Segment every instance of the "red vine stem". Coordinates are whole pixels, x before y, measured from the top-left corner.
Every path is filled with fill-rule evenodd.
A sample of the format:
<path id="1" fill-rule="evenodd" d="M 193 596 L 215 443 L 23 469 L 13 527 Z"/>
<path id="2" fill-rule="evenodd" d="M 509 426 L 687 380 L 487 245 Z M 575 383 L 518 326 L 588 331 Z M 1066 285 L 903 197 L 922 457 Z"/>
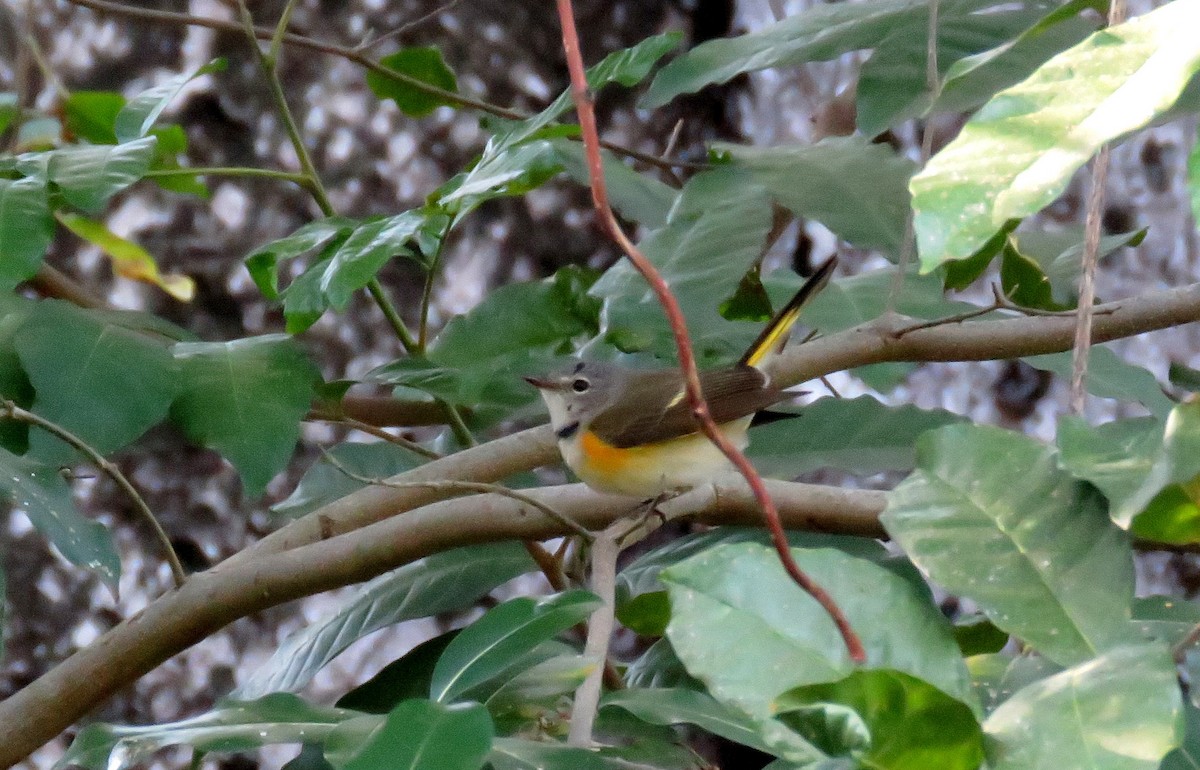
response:
<path id="1" fill-rule="evenodd" d="M 579 119 L 591 184 L 593 203 L 603 227 L 618 244 L 655 293 L 669 321 L 675 341 L 689 405 L 704 434 L 737 468 L 749 485 L 761 509 L 780 561 L 791 578 L 821 605 L 837 626 L 851 659 L 856 663 L 865 662 L 865 652 L 861 641 L 832 597 L 803 571 L 792 557 L 779 514 L 760 476 L 744 455 L 720 432 L 712 418 L 702 393 L 697 366 L 683 315 L 678 302 L 659 272 L 622 230 L 609 204 L 599 148 L 599 136 L 582 60 L 571 0 L 556 0 L 563 34 L 563 45 L 570 74 L 572 95 Z"/>

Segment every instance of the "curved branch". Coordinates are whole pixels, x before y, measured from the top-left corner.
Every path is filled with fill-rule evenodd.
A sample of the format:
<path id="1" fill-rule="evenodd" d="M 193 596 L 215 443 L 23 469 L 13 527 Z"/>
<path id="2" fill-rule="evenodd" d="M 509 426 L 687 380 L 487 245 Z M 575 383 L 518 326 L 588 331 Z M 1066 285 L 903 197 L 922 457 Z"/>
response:
<path id="1" fill-rule="evenodd" d="M 912 327 L 912 319 L 894 315 L 786 349 L 777 360 L 772 377 L 783 386 L 796 385 L 831 373 L 873 363 L 897 361 L 943 362 L 997 360 L 1065 351 L 1071 348 L 1075 324 L 1073 315 L 1029 317 L 966 323 L 900 332 Z M 376 488 L 356 492 L 289 524 L 228 560 L 232 563 L 320 540 L 323 532 L 344 533 L 450 495 L 432 490 L 392 490 Z M 444 479 L 492 482 L 560 460 L 551 428 L 542 425 L 448 456 L 391 478 L 396 482 Z M 1200 320 L 1200 283 L 1096 306 L 1092 340 L 1099 343 Z"/>
<path id="2" fill-rule="evenodd" d="M 0 766 L 11 766 L 51 739 L 112 694 L 171 657 L 241 617 L 304 596 L 367 580 L 385 571 L 442 550 L 466 544 L 516 539 L 537 540 L 569 534 L 563 526 L 542 516 L 529 516 L 523 502 L 490 493 L 437 503 L 339 537 L 282 552 L 264 555 L 232 567 L 228 561 L 208 571 L 193 575 L 183 587 L 152 602 L 143 612 L 117 625 L 100 638 L 0 704 Z M 774 482 L 769 486 L 789 526 L 882 536 L 877 517 L 884 504 L 884 493 Z M 701 513 L 706 522 L 753 525 L 759 521 L 756 502 L 743 485 L 735 487 L 699 489 L 663 504 L 664 512 L 673 518 L 689 512 Z M 629 497 L 601 496 L 577 484 L 528 491 L 530 495 L 591 529 L 601 529 L 630 512 Z"/>

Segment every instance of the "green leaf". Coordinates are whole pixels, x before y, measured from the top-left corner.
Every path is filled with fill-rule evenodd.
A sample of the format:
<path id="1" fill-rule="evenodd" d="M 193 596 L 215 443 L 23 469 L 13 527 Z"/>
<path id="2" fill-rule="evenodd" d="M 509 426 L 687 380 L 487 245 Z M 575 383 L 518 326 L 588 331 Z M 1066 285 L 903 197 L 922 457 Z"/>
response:
<path id="1" fill-rule="evenodd" d="M 804 322 L 826 334 L 850 328 L 876 319 L 885 312 L 896 274 L 894 266 L 883 269 L 867 271 L 833 281 L 813 299 L 802 317 Z M 976 305 L 945 299 L 941 280 L 936 276 L 911 273 L 904 277 L 903 285 L 894 303 L 896 312 L 919 319 L 932 320 L 978 309 Z M 801 279 L 790 271 L 781 270 L 769 274 L 764 282 L 768 290 L 777 301 L 782 301 L 798 289 Z"/>
<path id="2" fill-rule="evenodd" d="M 596 277 L 593 272 L 570 266 L 560 269 L 553 277 L 536 282 L 509 284 L 493 291 L 478 305 L 466 314 L 452 318 L 431 346 L 429 359 L 447 366 L 462 366 L 531 349 L 552 351 L 582 335 L 595 333 L 599 322 L 600 303 L 586 294 Z"/>
<path id="3" fill-rule="evenodd" d="M 1102 345 L 1095 345 L 1090 348 L 1086 384 L 1087 391 L 1096 396 L 1140 403 L 1153 414 L 1161 418 L 1166 416 L 1175 405 L 1163 392 L 1161 386 L 1153 374 L 1143 367 L 1126 362 L 1109 348 Z M 1072 350 L 1060 353 L 1026 356 L 1021 359 L 1035 368 L 1050 371 L 1056 375 L 1069 381 L 1072 370 Z"/>
<path id="4" fill-rule="evenodd" d="M 862 396 L 854 399 L 822 398 L 797 410 L 795 417 L 752 429 L 748 455 L 762 474 L 790 479 L 819 468 L 836 468 L 858 474 L 870 474 L 888 470 L 908 470 L 915 462 L 915 442 L 922 432 L 963 420 L 946 410 L 924 410 L 911 405 L 888 406 L 869 396 Z"/>
<path id="5" fill-rule="evenodd" d="M 630 87 L 642 81 L 662 57 L 679 46 L 682 36 L 679 32 L 669 32 L 648 37 L 629 48 L 612 52 L 597 64 L 587 69 L 586 77 L 589 88 L 595 92 L 612 83 Z M 497 140 L 506 145 L 515 145 L 540 132 L 574 106 L 570 89 L 566 89 L 546 108 L 530 119 L 508 123 L 497 121 L 502 128 L 497 134 Z"/>
<path id="6" fill-rule="evenodd" d="M 1162 436 L 1161 450 L 1138 490 L 1127 503 L 1127 510 L 1134 510 L 1147 504 L 1164 488 L 1171 484 L 1184 484 L 1190 495 L 1195 488 L 1195 480 L 1200 472 L 1200 401 L 1188 401 L 1174 407 L 1168 416 Z"/>
<path id="7" fill-rule="evenodd" d="M 1200 392 L 1200 371 L 1179 363 L 1172 361 L 1169 367 L 1168 379 L 1173 386 L 1192 393 Z"/>
<path id="8" fill-rule="evenodd" d="M 770 753 L 772 749 L 762 739 L 753 720 L 702 692 L 681 688 L 632 688 L 606 693 L 600 704 L 601 709 L 620 708 L 649 723 L 659 725 L 692 724 L 720 737 Z"/>
<path id="9" fill-rule="evenodd" d="M 357 224 L 355 220 L 336 216 L 316 220 L 301 227 L 287 237 L 269 243 L 258 248 L 245 258 L 245 264 L 252 278 L 266 299 L 272 300 L 279 299 L 279 263 L 302 255 L 339 237 L 343 237 L 352 231 Z"/>
<path id="10" fill-rule="evenodd" d="M 1006 239 L 1005 252 L 1011 251 L 1034 262 L 1049 281 L 1052 302 L 1061 306 L 1074 307 L 1077 300 L 1077 286 L 1079 278 L 1084 239 L 1083 228 L 1069 228 L 1065 230 L 1045 231 L 1022 231 L 1013 233 Z M 1148 230 L 1142 230 L 1102 237 L 1098 249 L 1098 258 L 1102 259 L 1124 246 L 1138 246 L 1143 240 Z"/>
<path id="11" fill-rule="evenodd" d="M 322 456 L 311 465 L 294 490 L 287 498 L 271 507 L 272 512 L 290 518 L 298 518 L 368 485 L 349 476 Z M 345 442 L 335 447 L 329 452 L 337 462 L 352 473 L 372 479 L 385 479 L 424 463 L 427 459 L 399 445 L 386 441 L 370 443 Z"/>
<path id="12" fill-rule="evenodd" d="M 672 618 L 666 636 L 691 675 L 703 680 L 712 696 L 762 722 L 773 719 L 776 695 L 800 686 L 839 680 L 854 670 L 841 638 L 828 614 L 785 573 L 773 549 L 752 543 L 716 546 L 664 570 L 660 576 L 671 594 Z M 870 668 L 892 668 L 922 678 L 953 697 L 971 703 L 969 678 L 947 623 L 930 600 L 926 590 L 876 564 L 830 549 L 792 550 L 799 566 L 831 595 L 862 640 Z"/>
<path id="13" fill-rule="evenodd" d="M 1188 31 L 1200 23 L 1200 1 L 1178 0 L 1123 24 L 1107 28 L 1047 62 L 1024 82 L 998 94 L 966 124 L 958 137 L 940 152 L 912 180 L 914 224 L 923 271 L 928 271 L 948 260 L 966 257 L 989 239 L 1007 221 L 1033 214 L 1057 198 L 1073 175 L 1104 143 L 1141 127 L 1170 108 L 1200 64 L 1200 45 Z"/>
<path id="14" fill-rule="evenodd" d="M 887 36 L 905 30 L 914 36 L 927 27 L 927 4 L 921 0 L 876 0 L 865 4 L 817 5 L 755 32 L 731 38 L 714 39 L 697 46 L 668 64 L 657 74 L 640 105 L 646 109 L 661 106 L 680 94 L 695 92 L 711 84 L 723 83 L 745 72 L 833 59 L 846 52 L 873 47 Z M 982 8 L 996 3 L 989 2 L 947 2 L 940 10 L 942 14 L 949 14 L 960 8 Z"/>
<path id="15" fill-rule="evenodd" d="M 0 447 L 0 491 L 7 500 L 24 512 L 36 529 L 71 563 L 95 571 L 115 595 L 120 574 L 120 561 L 110 532 L 104 525 L 81 514 L 74 505 L 71 489 L 57 468 L 28 458 L 14 455 Z"/>
<path id="16" fill-rule="evenodd" d="M 874 137 L 888 128 L 927 113 L 932 98 L 926 87 L 928 37 L 925 31 L 905 27 L 880 41 L 871 57 L 862 65 L 856 92 L 856 122 L 859 130 L 865 137 Z M 969 8 L 957 9 L 959 13 L 939 14 L 937 30 L 937 56 L 938 74 L 942 76 L 961 59 L 1001 46 L 1009 46 L 1014 37 L 1042 19 L 1050 4 L 1034 2 L 982 14 L 971 14 Z M 1048 52 L 1027 65 L 1026 74 L 1051 55 L 1062 48 Z M 1081 35 L 1067 44 L 1077 43 Z"/>
<path id="17" fill-rule="evenodd" d="M 794 689 L 777 698 L 778 719 L 791 725 L 819 746 L 826 754 L 854 759 L 859 767 L 899 770 L 976 770 L 983 759 L 983 743 L 980 725 L 968 706 L 915 677 L 901 672 L 888 670 L 855 671 L 839 682 L 810 685 Z M 836 715 L 841 708 L 851 709 L 865 729 L 867 740 L 862 746 L 857 731 L 830 734 L 823 729 L 831 712 Z"/>
<path id="18" fill-rule="evenodd" d="M 1180 746 L 1165 757 L 1159 770 L 1195 770 L 1200 767 L 1200 710 L 1185 700 L 1184 706 L 1185 734 Z"/>
<path id="19" fill-rule="evenodd" d="M 590 673 L 600 664 L 595 658 L 572 652 L 553 656 L 534 664 L 501 683 L 484 701 L 499 730 L 507 734 L 517 733 L 527 726 L 536 730 L 538 721 L 547 717 L 556 718 L 566 696 L 574 692 Z"/>
<path id="20" fill-rule="evenodd" d="M 818 220 L 840 237 L 861 248 L 876 248 L 897 257 L 903 241 L 909 201 L 906 186 L 916 167 L 912 162 L 896 153 L 888 145 L 871 143 L 860 137 L 831 137 L 809 146 L 794 145 L 768 148 L 757 148 L 717 143 L 712 149 L 732 156 L 734 166 L 749 169 L 751 180 L 767 189 L 774 199 L 798 216 Z"/>
<path id="21" fill-rule="evenodd" d="M 608 195 L 613 209 L 622 217 L 650 228 L 658 228 L 664 225 L 679 194 L 678 190 L 655 178 L 632 168 L 604 149 L 601 155 Z M 547 140 L 554 151 L 563 172 L 577 183 L 586 186 L 590 181 L 582 143 L 561 138 L 552 138 Z"/>
<path id="22" fill-rule="evenodd" d="M 643 554 L 621 570 L 617 578 L 617 594 L 618 612 L 622 602 L 633 596 L 666 590 L 658 578 L 660 570 L 721 544 L 754 543 L 771 546 L 771 536 L 761 527 L 723 526 L 681 537 Z M 887 558 L 887 551 L 875 539 L 789 530 L 786 534 L 790 546 L 801 548 L 836 548 L 852 556 L 881 563 Z"/>
<path id="23" fill-rule="evenodd" d="M 113 128 L 116 139 L 120 142 L 128 142 L 147 136 L 151 128 L 162 112 L 179 93 L 188 82 L 202 75 L 223 71 L 227 65 L 227 60 L 219 58 L 199 68 L 193 73 L 181 73 L 136 95 L 115 117 Z"/>
<path id="24" fill-rule="evenodd" d="M 460 631 L 456 629 L 422 642 L 397 659 L 388 664 L 368 680 L 345 694 L 336 704 L 340 708 L 347 708 L 374 714 L 386 714 L 402 701 L 413 698 L 424 698 L 429 690 L 436 661 Z"/>
<path id="25" fill-rule="evenodd" d="M 669 688 L 680 687 L 702 692 L 704 684 L 690 676 L 672 648 L 668 639 L 664 637 L 657 640 L 636 660 L 629 665 L 625 673 L 625 683 L 631 688 Z"/>
<path id="26" fill-rule="evenodd" d="M 0 92 L 0 134 L 3 134 L 20 114 L 19 98 L 17 94 L 9 92 Z"/>
<path id="27" fill-rule="evenodd" d="M 600 600 L 587 591 L 576 590 L 537 600 L 526 597 L 512 599 L 490 610 L 482 617 L 463 630 L 449 646 L 436 666 L 430 691 L 431 697 L 438 702 L 451 702 L 474 688 L 511 672 L 528 651 L 584 619 L 599 606 Z"/>
<path id="28" fill-rule="evenodd" d="M 478 704 L 463 704 L 445 705 L 425 700 L 412 699 L 402 702 L 388 715 L 382 728 L 374 733 L 358 753 L 344 766 L 344 770 L 421 770 L 435 767 L 439 770 L 478 770 L 491 749 L 493 733 L 491 720 L 486 709 Z"/>
<path id="29" fill-rule="evenodd" d="M 247 498 L 259 495 L 273 477 L 287 465 L 300 434 L 300 422 L 310 407 L 319 373 L 300 346 L 284 335 L 266 335 L 219 343 L 177 343 L 172 351 L 180 366 L 182 389 L 171 408 L 171 418 L 193 441 L 217 450 L 238 469 Z"/>
<path id="30" fill-rule="evenodd" d="M 58 185 L 59 191 L 67 202 L 87 212 L 95 212 L 101 209 L 113 195 L 142 178 L 149 167 L 154 154 L 157 138 L 150 136 L 117 145 L 83 145 L 58 149 L 48 154 L 46 172 L 48 179 Z"/>
<path id="31" fill-rule="evenodd" d="M 201 752 L 220 753 L 245 751 L 265 745 L 284 743 L 318 742 L 339 724 L 357 716 L 356 712 L 309 705 L 295 696 L 281 693 L 250 702 L 222 701 L 212 710 L 196 717 L 159 725 L 122 727 L 99 723 L 90 724 L 81 731 L 55 767 L 77 765 L 92 770 L 120 770 L 138 765 L 162 747 L 185 744 Z"/>
<path id="32" fill-rule="evenodd" d="M 1188 157 L 1187 166 L 1189 198 L 1194 221 L 1200 222 L 1200 140 L 1196 140 L 1193 145 Z"/>
<path id="33" fill-rule="evenodd" d="M 486 200 L 497 197 L 521 195 L 540 186 L 561 170 L 561 161 L 553 145 L 546 139 L 533 140 L 511 147 L 492 139 L 488 143 L 480 160 L 468 173 L 458 176 L 456 184 L 445 186 L 440 195 L 434 196 L 435 203 L 457 211 L 460 216 Z"/>
<path id="34" fill-rule="evenodd" d="M 950 592 L 973 599 L 999 628 L 1014 634 L 1052 660 L 1066 664 L 1081 662 L 1131 639 L 1129 620 L 1133 589 L 1133 563 L 1128 537 L 1108 519 L 1106 503 L 1094 489 L 1058 469 L 1054 451 L 1025 436 L 989 426 L 952 425 L 925 434 L 918 442 L 918 468 L 888 495 L 888 506 L 880 521 L 922 572 Z"/>
<path id="35" fill-rule="evenodd" d="M 72 91 L 63 102 L 62 106 L 65 128 L 72 134 L 93 144 L 117 144 L 118 140 L 114 132 L 114 121 L 126 102 L 125 98 L 120 93 L 107 91 Z"/>
<path id="36" fill-rule="evenodd" d="M 1021 253 L 1013 247 L 1011 235 L 1002 251 L 1000 271 L 1001 286 L 1004 296 L 1020 307 L 1058 311 L 1068 309 L 1066 305 L 1054 301 L 1053 290 L 1049 279 L 1036 260 Z"/>
<path id="37" fill-rule="evenodd" d="M 1071 0 L 1058 6 L 1042 19 L 1013 39 L 981 53 L 965 57 L 953 63 L 944 77 L 941 91 L 932 112 L 964 112 L 974 109 L 1001 90 L 1023 81 L 1049 58 L 1077 44 L 1103 25 L 1098 15 L 1108 10 L 1101 0 Z M 1042 8 L 1054 7 L 1050 3 Z"/>
<path id="38" fill-rule="evenodd" d="M 960 618 L 955 621 L 954 628 L 955 639 L 964 656 L 971 656 L 998 652 L 1005 647 L 1010 638 L 1008 634 L 999 629 L 982 615 L 975 614 L 964 618 Z"/>
<path id="39" fill-rule="evenodd" d="M 365 585 L 353 599 L 341 605 L 336 612 L 315 623 L 310 624 L 281 644 L 269 661 L 252 674 L 237 691 L 239 698 L 252 698 L 274 691 L 299 689 L 307 684 L 313 676 L 352 643 L 373 632 L 404 620 L 434 615 L 467 607 L 501 583 L 536 568 L 526 551 L 516 543 L 498 543 L 459 548 L 428 556 L 377 578 Z"/>
<path id="40" fill-rule="evenodd" d="M 333 253 L 329 260 L 311 268 L 320 270 L 320 290 L 328 299 L 329 305 L 339 312 L 344 310 L 353 293 L 366 286 L 390 258 L 399 255 L 415 257 L 409 243 L 418 233 L 427 220 L 426 214 L 419 209 L 364 223 L 357 226 Z"/>
<path id="41" fill-rule="evenodd" d="M 1139 492 L 1162 448 L 1163 423 L 1156 418 L 1150 417 L 1117 420 L 1094 427 L 1075 415 L 1061 419 L 1058 432 L 1061 465 L 1070 473 L 1095 485 L 1109 501 L 1110 515 L 1120 527 L 1128 528 L 1134 517 L 1144 509 L 1146 501 L 1138 501 Z"/>
<path id="42" fill-rule="evenodd" d="M 399 73 L 446 91 L 457 92 L 457 83 L 454 73 L 446 64 L 439 49 L 432 46 L 405 48 L 380 60 L 381 65 Z M 373 94 L 382 99 L 392 99 L 403 113 L 411 117 L 423 117 L 432 113 L 437 107 L 452 103 L 439 96 L 434 95 L 394 78 L 375 71 L 369 71 L 366 75 L 366 81 Z"/>
<path id="43" fill-rule="evenodd" d="M 36 393 L 32 411 L 73 433 L 104 455 L 132 442 L 165 417 L 179 385 L 178 370 L 167 348 L 158 340 L 116 324 L 117 316 L 82 310 L 64 301 L 46 300 L 38 303 L 14 337 L 13 345 Z M 71 462 L 77 452 L 57 438 L 39 430 L 30 433 L 30 455 L 49 463 Z"/>
<path id="44" fill-rule="evenodd" d="M 13 343 L 16 335 L 37 303 L 18 295 L 0 293 L 0 397 L 10 400 L 19 406 L 28 409 L 32 404 L 35 394 L 32 386 L 21 364 Z M 10 420 L 0 420 L 0 447 L 22 456 L 28 449 L 28 425 Z"/>
<path id="45" fill-rule="evenodd" d="M 54 225 L 48 202 L 45 180 L 36 176 L 13 180 L 0 178 L 0 290 L 8 290 L 36 274 L 46 250 L 53 237 Z"/>
<path id="46" fill-rule="evenodd" d="M 989 766 L 995 770 L 1025 770 L 1036 767 L 1079 767 L 1082 760 L 1088 767 L 1121 770 L 1155 770 L 1165 754 L 1180 745 L 1183 735 L 1182 703 L 1174 664 L 1164 646 L 1121 646 L 1100 657 L 1023 688 L 993 712 L 983 725 L 993 745 L 989 746 Z"/>
<path id="47" fill-rule="evenodd" d="M 664 227 L 650 233 L 640 244 L 641 250 L 663 275 L 683 309 L 696 353 L 702 363 L 738 355 L 758 330 L 745 323 L 741 335 L 719 313 L 720 302 L 734 292 L 743 275 L 760 257 L 771 222 L 771 205 L 766 191 L 745 170 L 724 166 L 696 174 L 685 186 Z M 592 293 L 604 300 L 604 338 L 624 351 L 648 351 L 671 361 L 675 355 L 674 343 L 656 297 L 639 273 L 624 259 L 607 270 L 592 288 Z"/>
<path id="48" fill-rule="evenodd" d="M 551 741 L 526 739 L 513 737 L 499 737 L 494 739 L 491 753 L 487 757 L 488 766 L 496 770 L 613 770 L 629 766 L 623 763 L 606 761 L 601 748 L 591 748 L 575 747 Z"/>
<path id="49" fill-rule="evenodd" d="M 1173 596 L 1154 595 L 1134 599 L 1133 617 L 1136 627 L 1145 642 L 1159 642 L 1173 647 L 1181 643 L 1200 622 L 1200 604 Z"/>

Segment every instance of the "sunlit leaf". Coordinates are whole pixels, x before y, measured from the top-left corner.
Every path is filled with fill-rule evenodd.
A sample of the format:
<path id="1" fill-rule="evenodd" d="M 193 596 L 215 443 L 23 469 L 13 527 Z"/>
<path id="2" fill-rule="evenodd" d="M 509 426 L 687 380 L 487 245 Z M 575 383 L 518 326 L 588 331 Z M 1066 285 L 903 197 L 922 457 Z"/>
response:
<path id="1" fill-rule="evenodd" d="M 102 223 L 70 212 L 58 211 L 55 218 L 76 235 L 96 246 L 111 258 L 115 273 L 126 278 L 156 285 L 175 298 L 187 302 L 195 296 L 195 282 L 189 276 L 161 273 L 153 256 L 139 245 L 113 233 Z"/>
<path id="2" fill-rule="evenodd" d="M 983 725 L 993 743 L 989 747 L 989 766 L 995 770 L 1025 770 L 1036 767 L 1078 767 L 1083 757 L 1090 768 L 1119 770 L 1155 770 L 1164 756 L 1181 743 L 1183 732 L 1182 703 L 1174 665 L 1165 646 L 1121 646 L 1104 655 L 1023 688 L 995 710 Z"/>
<path id="3" fill-rule="evenodd" d="M 996 626 L 1019 637 L 1052 660 L 1067 664 L 1085 660 L 1132 639 L 1129 621 L 1133 589 L 1132 555 L 1127 536 L 1108 519 L 1106 503 L 1093 487 L 1059 470 L 1053 450 L 1027 437 L 989 426 L 951 425 L 925 434 L 918 442 L 918 468 L 890 494 L 881 522 L 921 571 L 950 592 L 973 599 Z"/>
<path id="4" fill-rule="evenodd" d="M 922 267 L 927 272 L 946 261 L 969 256 L 1008 221 L 1032 214 L 1056 199 L 1074 173 L 1106 142 L 1141 127 L 1171 107 L 1200 64 L 1200 43 L 1189 31 L 1200 23 L 1200 1 L 1178 0 L 1123 24 L 1106 28 L 1047 62 L 1024 82 L 998 94 L 967 123 L 957 138 L 941 151 L 912 180 L 914 223 Z"/>

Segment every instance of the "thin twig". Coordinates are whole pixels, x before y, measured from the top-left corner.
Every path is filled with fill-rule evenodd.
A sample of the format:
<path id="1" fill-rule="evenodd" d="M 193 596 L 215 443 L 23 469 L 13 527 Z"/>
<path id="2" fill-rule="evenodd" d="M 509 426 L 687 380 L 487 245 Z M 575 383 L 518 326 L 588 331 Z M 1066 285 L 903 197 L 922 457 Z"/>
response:
<path id="1" fill-rule="evenodd" d="M 1200 624 L 1195 624 L 1185 637 L 1178 642 L 1172 649 L 1173 657 L 1177 664 L 1182 664 L 1188 648 L 1200 640 Z M 1193 682 L 1193 686 L 1200 684 Z"/>
<path id="2" fill-rule="evenodd" d="M 328 451 L 322 448 L 323 457 L 329 464 L 348 477 L 361 483 L 396 489 L 414 489 L 423 488 L 441 490 L 471 492 L 482 494 L 495 494 L 513 499 L 530 506 L 589 542 L 594 539 L 594 535 L 576 522 L 565 516 L 544 503 L 528 495 L 497 484 L 455 480 L 438 480 L 398 482 L 361 475 L 349 469 Z"/>
<path id="3" fill-rule="evenodd" d="M 177 589 L 186 582 L 186 573 L 166 533 L 141 495 L 118 467 L 73 433 L 58 425 L 20 407 L 9 399 L 0 399 L 0 415 L 5 417 L 36 426 L 61 439 L 83 454 L 96 466 L 108 474 L 122 491 L 130 498 L 137 513 L 151 528 L 163 551 Z"/>
<path id="4" fill-rule="evenodd" d="M 412 29 L 449 10 L 462 0 L 448 0 L 427 13 L 415 19 L 405 23 L 387 32 L 365 40 L 353 49 L 355 53 L 361 54 L 385 41 L 399 36 Z"/>
<path id="5" fill-rule="evenodd" d="M 143 178 L 157 178 L 185 176 L 224 176 L 269 178 L 292 182 L 307 189 L 309 182 L 308 177 L 303 174 L 279 170 L 248 167 L 183 167 L 175 169 L 151 169 L 142 173 Z"/>
<path id="6" fill-rule="evenodd" d="M 574 746 L 587 747 L 593 744 L 592 733 L 598 710 L 604 676 L 604 667 L 600 663 L 607 660 L 610 641 L 615 627 L 615 600 L 616 564 L 621 547 L 613 529 L 623 522 L 618 522 L 596 535 L 591 547 L 591 590 L 601 599 L 602 605 L 589 616 L 584 655 L 597 663 L 576 690 L 572 707 L 567 744 Z"/>
<path id="7" fill-rule="evenodd" d="M 623 231 L 609 205 L 600 154 L 597 125 L 581 56 L 571 0 L 556 0 L 562 28 L 563 43 L 571 79 L 572 94 L 579 120 L 587 158 L 594 206 L 602 225 L 619 245 L 653 290 L 662 306 L 673 331 L 689 405 L 701 430 L 739 470 L 753 491 L 760 505 L 780 559 L 787 573 L 822 606 L 837 626 L 852 660 L 858 663 L 865 662 L 865 653 L 860 640 L 833 598 L 795 564 L 777 511 L 760 477 L 744 455 L 722 434 L 713 421 L 701 389 L 695 358 L 679 304 L 661 275 Z"/>
<path id="8" fill-rule="evenodd" d="M 1049 317 L 1076 317 L 1079 310 L 1048 310 L 1017 305 L 1004 295 L 999 286 L 992 284 L 992 290 L 994 299 L 992 304 L 954 315 L 915 323 L 893 331 L 893 338 L 897 339 L 915 331 L 960 323 L 997 311 L 1009 311 L 1028 316 Z M 1119 304 L 1094 310 L 1092 316 L 1112 314 L 1119 309 Z"/>
<path id="9" fill-rule="evenodd" d="M 433 96 L 444 103 L 472 109 L 514 121 L 525 120 L 532 116 L 525 113 L 489 103 L 461 93 L 443 89 L 422 80 L 385 66 L 352 48 L 286 31 L 282 37 L 283 43 L 339 57 L 371 71 L 397 81 L 412 89 Z M 66 0 L 66 2 L 96 11 L 111 13 L 154 23 L 199 26 L 225 32 L 241 33 L 245 31 L 239 23 L 100 0 Z M 700 170 L 709 168 L 708 164 L 662 158 L 603 140 L 602 146 L 611 151 L 658 168 Z M 272 40 L 276 30 L 253 26 L 253 34 L 259 39 Z"/>
<path id="10" fill-rule="evenodd" d="M 342 425 L 378 438 L 430 459 L 439 459 L 442 455 L 406 438 L 388 432 L 380 427 L 349 417 L 322 416 L 308 419 L 314 419 L 332 424 Z"/>
<path id="11" fill-rule="evenodd" d="M 1098 261 L 1106 183 L 1109 167 L 1110 151 L 1109 144 L 1104 144 L 1092 162 L 1091 177 L 1091 186 L 1085 222 L 1085 238 L 1082 259 L 1078 306 L 1078 315 L 1074 341 L 1070 395 L 1070 407 L 1073 413 L 1082 415 L 1086 400 L 1086 379 L 1091 341 L 1091 333 L 1095 295 L 1095 275 Z M 1126 15 L 1125 0 L 1111 0 L 1107 22 L 1110 26 L 1122 23 Z"/>

